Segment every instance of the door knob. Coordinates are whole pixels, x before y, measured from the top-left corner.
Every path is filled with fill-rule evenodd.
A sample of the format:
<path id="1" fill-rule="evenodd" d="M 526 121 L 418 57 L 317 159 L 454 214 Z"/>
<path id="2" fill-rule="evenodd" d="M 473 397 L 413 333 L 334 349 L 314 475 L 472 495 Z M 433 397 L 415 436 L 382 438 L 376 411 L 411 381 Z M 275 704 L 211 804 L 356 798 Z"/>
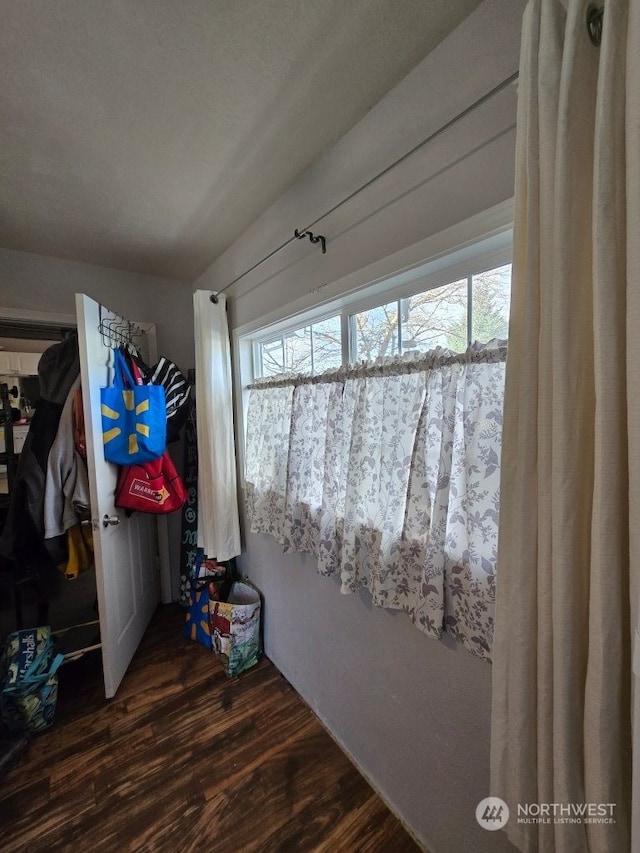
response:
<path id="1" fill-rule="evenodd" d="M 105 528 L 109 526 L 114 526 L 119 524 L 120 520 L 118 516 L 110 516 L 105 514 L 103 518 L 103 525 Z"/>

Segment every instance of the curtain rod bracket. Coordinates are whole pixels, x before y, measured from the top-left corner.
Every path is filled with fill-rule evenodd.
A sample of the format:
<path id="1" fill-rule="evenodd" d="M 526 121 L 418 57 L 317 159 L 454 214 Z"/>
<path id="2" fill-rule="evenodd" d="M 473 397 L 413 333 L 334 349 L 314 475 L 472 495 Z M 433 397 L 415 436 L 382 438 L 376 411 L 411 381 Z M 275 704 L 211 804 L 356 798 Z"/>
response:
<path id="1" fill-rule="evenodd" d="M 294 230 L 294 236 L 298 239 L 302 239 L 306 236 L 309 236 L 310 242 L 315 244 L 319 242 L 321 243 L 322 254 L 326 254 L 326 238 L 321 235 L 314 235 L 310 230 L 300 231 L 297 229 Z"/>

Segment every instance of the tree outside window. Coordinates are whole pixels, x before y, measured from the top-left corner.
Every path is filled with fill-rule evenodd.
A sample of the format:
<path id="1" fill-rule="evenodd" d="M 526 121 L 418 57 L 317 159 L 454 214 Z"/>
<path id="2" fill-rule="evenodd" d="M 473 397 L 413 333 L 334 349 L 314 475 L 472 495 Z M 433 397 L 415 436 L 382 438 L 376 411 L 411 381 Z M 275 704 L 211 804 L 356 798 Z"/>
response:
<path id="1" fill-rule="evenodd" d="M 350 361 L 367 361 L 412 351 L 425 352 L 443 346 L 455 352 L 464 351 L 472 340 L 485 343 L 494 338 L 507 338 L 509 317 L 511 265 L 507 265 L 469 276 L 423 292 L 350 315 L 352 349 Z M 336 316 L 305 326 L 260 344 L 262 376 L 275 376 L 283 373 L 316 374 L 342 365 L 341 316 Z"/>
<path id="2" fill-rule="evenodd" d="M 306 326 L 260 344 L 262 368 L 262 377 L 275 376 L 287 373 L 314 375 L 329 369 L 334 369 L 340 366 L 342 362 L 341 324 L 339 315 L 311 325 Z"/>

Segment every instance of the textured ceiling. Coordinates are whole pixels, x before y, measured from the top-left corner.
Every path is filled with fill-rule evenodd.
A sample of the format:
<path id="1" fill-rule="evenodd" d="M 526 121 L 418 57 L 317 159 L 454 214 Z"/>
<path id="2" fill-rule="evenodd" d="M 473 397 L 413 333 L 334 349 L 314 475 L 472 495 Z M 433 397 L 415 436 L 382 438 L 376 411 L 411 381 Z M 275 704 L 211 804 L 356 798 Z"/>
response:
<path id="1" fill-rule="evenodd" d="M 0 0 L 0 246 L 192 281 L 327 148 L 334 144 L 478 4 L 477 0 Z"/>

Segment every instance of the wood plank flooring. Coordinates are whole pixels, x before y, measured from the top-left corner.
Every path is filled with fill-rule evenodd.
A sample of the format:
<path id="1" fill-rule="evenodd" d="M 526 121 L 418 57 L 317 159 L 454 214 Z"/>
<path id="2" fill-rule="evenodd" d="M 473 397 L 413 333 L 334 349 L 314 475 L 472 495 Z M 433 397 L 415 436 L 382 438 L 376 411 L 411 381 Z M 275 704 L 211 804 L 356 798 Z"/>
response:
<path id="1" fill-rule="evenodd" d="M 105 701 L 99 662 L 89 657 L 62 668 L 56 722 L 52 729 L 33 739 L 21 762 L 0 780 L 0 850 L 4 853 L 31 851 L 173 851 L 224 851 L 230 853 L 241 851 L 361 851 L 401 853 L 420 849 L 318 722 L 316 717 L 268 660 L 236 679 L 227 679 L 211 652 L 181 636 L 182 610 L 173 606 L 159 608 L 115 699 Z"/>

